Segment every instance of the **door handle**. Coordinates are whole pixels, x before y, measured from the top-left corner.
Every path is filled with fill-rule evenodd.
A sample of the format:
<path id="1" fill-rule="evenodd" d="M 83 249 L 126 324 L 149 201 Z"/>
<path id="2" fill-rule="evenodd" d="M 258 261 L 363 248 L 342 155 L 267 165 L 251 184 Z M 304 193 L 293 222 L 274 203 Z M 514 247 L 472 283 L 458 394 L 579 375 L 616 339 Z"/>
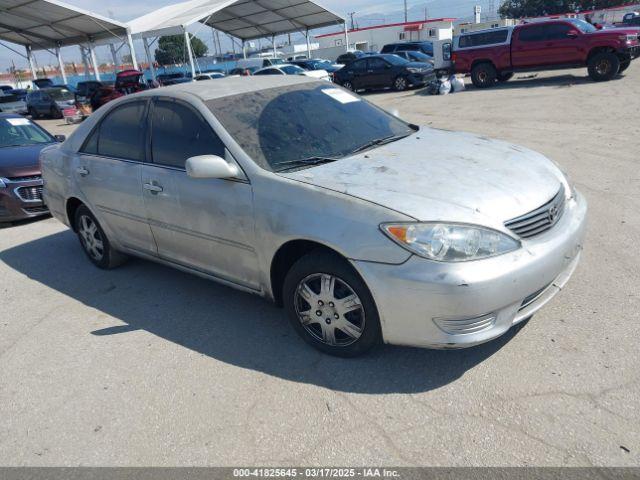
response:
<path id="1" fill-rule="evenodd" d="M 162 192 L 163 192 L 163 187 L 154 183 L 145 183 L 143 186 L 144 189 L 152 193 L 152 194 L 156 194 Z"/>
<path id="2" fill-rule="evenodd" d="M 76 171 L 80 176 L 84 177 L 88 175 L 89 175 L 90 172 L 84 167 L 78 167 L 76 170 Z"/>

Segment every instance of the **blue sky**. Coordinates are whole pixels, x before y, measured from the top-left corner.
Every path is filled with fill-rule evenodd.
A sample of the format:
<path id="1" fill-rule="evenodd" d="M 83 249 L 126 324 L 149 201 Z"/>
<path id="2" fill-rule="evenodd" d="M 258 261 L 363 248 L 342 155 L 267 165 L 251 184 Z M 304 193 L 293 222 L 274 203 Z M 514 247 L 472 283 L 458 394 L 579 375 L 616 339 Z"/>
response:
<path id="1" fill-rule="evenodd" d="M 321 4 L 338 13 L 345 16 L 350 12 L 356 12 L 355 17 L 361 27 L 374 23 L 401 21 L 403 14 L 403 0 L 380 1 L 362 0 L 318 0 Z M 102 15 L 124 21 L 132 19 L 161 7 L 180 1 L 181 0 L 160 0 L 146 1 L 124 0 L 65 0 L 66 2 Z M 446 16 L 458 17 L 471 15 L 474 4 L 482 4 L 485 8 L 492 4 L 491 0 L 408 0 L 410 11 L 409 19 L 424 17 L 424 9 L 427 8 L 429 17 L 434 18 Z M 6 71 L 11 65 L 12 60 L 19 67 L 26 67 L 26 62 L 23 58 L 0 46 L 0 71 Z M 39 65 L 55 64 L 57 60 L 53 56 L 47 53 L 37 53 L 36 60 Z M 79 61 L 78 47 L 71 47 L 63 50 L 63 55 L 66 61 Z M 110 55 L 107 48 L 99 48 L 97 52 L 99 61 L 110 61 Z M 209 46 L 212 51 L 211 35 L 206 32 L 201 31 L 201 37 Z M 494 5 L 498 4 L 500 0 L 494 0 Z M 223 48 L 230 48 L 230 45 L 223 45 Z M 21 52 L 23 47 L 17 47 Z"/>

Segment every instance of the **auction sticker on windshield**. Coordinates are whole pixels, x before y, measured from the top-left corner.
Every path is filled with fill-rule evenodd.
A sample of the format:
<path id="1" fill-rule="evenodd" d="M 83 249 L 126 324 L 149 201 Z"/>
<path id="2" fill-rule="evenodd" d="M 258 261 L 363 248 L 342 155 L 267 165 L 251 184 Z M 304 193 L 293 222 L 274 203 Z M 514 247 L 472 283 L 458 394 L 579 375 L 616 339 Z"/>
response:
<path id="1" fill-rule="evenodd" d="M 357 97 L 343 90 L 335 88 L 330 89 L 323 89 L 322 92 L 327 95 L 343 104 L 346 104 L 354 102 L 360 102 L 361 100 Z"/>
<path id="2" fill-rule="evenodd" d="M 21 126 L 28 125 L 31 123 L 28 119 L 24 118 L 7 118 L 6 120 L 13 126 Z"/>

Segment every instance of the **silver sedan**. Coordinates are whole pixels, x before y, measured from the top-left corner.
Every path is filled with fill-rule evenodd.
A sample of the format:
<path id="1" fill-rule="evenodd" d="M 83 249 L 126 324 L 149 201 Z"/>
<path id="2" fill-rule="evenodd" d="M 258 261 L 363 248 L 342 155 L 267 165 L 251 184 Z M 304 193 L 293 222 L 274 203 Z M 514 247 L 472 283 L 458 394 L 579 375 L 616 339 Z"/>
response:
<path id="1" fill-rule="evenodd" d="M 348 356 L 361 354 L 380 342 L 434 348 L 464 348 L 494 339 L 533 315 L 565 285 L 579 261 L 585 230 L 587 203 L 552 161 L 526 148 L 469 134 L 448 132 L 409 124 L 339 87 L 302 77 L 266 76 L 186 84 L 124 97 L 95 112 L 65 143 L 47 148 L 41 155 L 45 199 L 54 216 L 74 230 L 89 260 L 102 269 L 115 267 L 131 255 L 157 261 L 267 298 L 284 307 L 294 329 L 311 345 L 329 354 Z"/>

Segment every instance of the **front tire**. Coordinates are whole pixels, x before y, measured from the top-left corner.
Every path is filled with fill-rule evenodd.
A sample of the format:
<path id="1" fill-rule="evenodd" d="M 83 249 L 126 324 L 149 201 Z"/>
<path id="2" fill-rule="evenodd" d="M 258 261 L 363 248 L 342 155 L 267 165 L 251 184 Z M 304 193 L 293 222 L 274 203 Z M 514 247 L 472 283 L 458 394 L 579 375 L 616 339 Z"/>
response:
<path id="1" fill-rule="evenodd" d="M 315 250 L 297 261 L 286 275 L 283 288 L 283 302 L 291 324 L 304 341 L 322 352 L 339 357 L 355 357 L 363 354 L 381 342 L 381 332 L 378 312 L 371 294 L 365 283 L 349 263 L 337 255 L 319 250 Z"/>
<path id="2" fill-rule="evenodd" d="M 398 76 L 394 81 L 393 86 L 394 90 L 399 91 L 405 91 L 408 87 L 408 82 L 406 78 L 401 76 Z"/>
<path id="3" fill-rule="evenodd" d="M 477 65 L 472 69 L 471 76 L 472 82 L 476 88 L 488 88 L 494 85 L 497 79 L 498 74 L 495 68 L 492 64 L 488 63 L 482 63 Z"/>
<path id="4" fill-rule="evenodd" d="M 622 73 L 629 68 L 631 64 L 631 60 L 627 60 L 625 61 L 620 63 L 620 67 L 618 71 L 618 75 Z"/>
<path id="5" fill-rule="evenodd" d="M 120 265 L 126 261 L 127 257 L 114 249 L 104 231 L 95 217 L 86 206 L 82 205 L 76 211 L 74 224 L 82 247 L 89 260 L 97 267 L 105 270 L 112 269 Z"/>
<path id="6" fill-rule="evenodd" d="M 588 72 L 591 79 L 597 82 L 608 81 L 614 78 L 618 73 L 621 67 L 619 59 L 616 54 L 609 52 L 602 52 L 594 55 L 588 62 Z"/>

